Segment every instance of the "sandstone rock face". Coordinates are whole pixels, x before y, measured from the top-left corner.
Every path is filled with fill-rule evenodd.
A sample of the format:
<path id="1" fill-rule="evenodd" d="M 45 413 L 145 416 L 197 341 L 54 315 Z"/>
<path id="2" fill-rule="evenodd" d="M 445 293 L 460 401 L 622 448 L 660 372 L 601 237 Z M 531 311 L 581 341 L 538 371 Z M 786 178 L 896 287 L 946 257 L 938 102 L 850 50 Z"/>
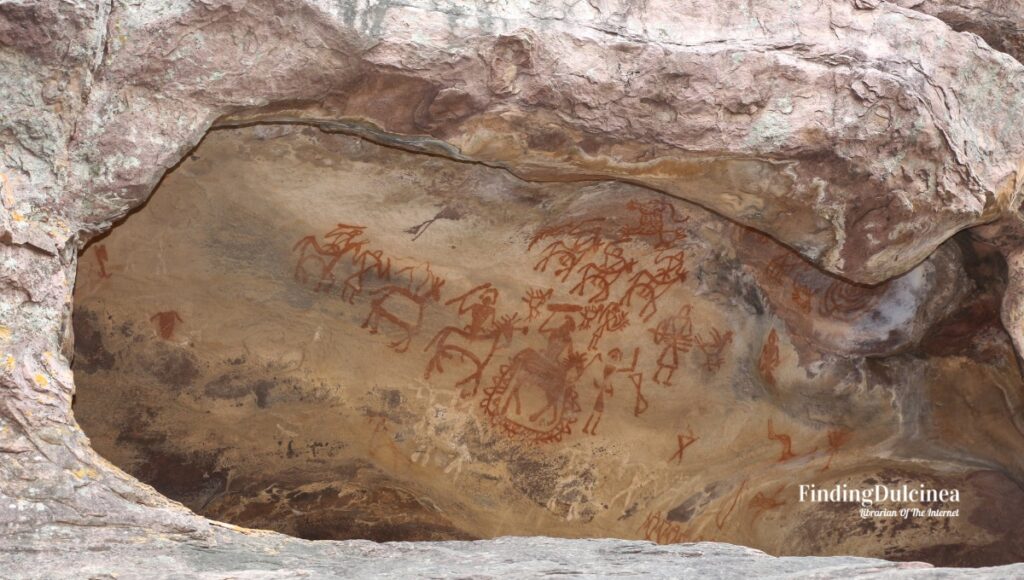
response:
<path id="1" fill-rule="evenodd" d="M 826 269 L 862 282 L 878 282 L 913 267 L 954 231 L 994 218 L 1019 195 L 1021 64 L 934 20 L 886 3 L 829 2 L 827 16 L 763 1 L 752 13 L 742 2 L 723 7 L 712 17 L 684 3 L 634 5 L 625 1 L 536 7 L 515 2 L 498 12 L 413 2 L 363 10 L 308 2 L 288 11 L 260 2 L 103 8 L 77 44 L 102 43 L 71 79 L 68 73 L 25 72 L 10 90 L 20 107 L 49 112 L 9 128 L 24 143 L 47 141 L 66 148 L 33 156 L 46 166 L 31 172 L 40 192 L 61 203 L 63 222 L 40 224 L 36 209 L 46 198 L 23 200 L 27 224 L 7 224 L 13 236 L 49 247 L 67 235 L 62 223 L 96 231 L 146 197 L 158 179 L 216 120 L 301 117 L 331 120 L 354 132 L 415 135 L 403 144 L 503 166 L 532 179 L 613 178 L 640 183 L 697 202 L 786 242 Z M 8 29 L 18 30 L 46 17 L 44 8 L 8 11 Z M 48 64 L 33 44 L 25 58 Z M 89 87 L 87 100 L 75 88 L 84 83 Z M 81 115 L 84 123 L 61 122 Z M 39 37 L 59 34 L 44 28 Z"/>
<path id="2" fill-rule="evenodd" d="M 725 2 L 713 11 L 688 0 L 478 3 L 269 1 L 63 2 L 0 3 L 0 128 L 5 138 L 0 157 L 0 533 L 15 574 L 35 574 L 25 551 L 109 549 L 145 561 L 127 545 L 145 540 L 169 572 L 250 572 L 246 554 L 273 549 L 286 558 L 343 559 L 352 545 L 311 546 L 272 535 L 244 536 L 192 513 L 306 537 L 457 540 L 517 534 L 738 543 L 785 555 L 850 554 L 958 565 L 1002 564 L 1021 560 L 1021 374 L 1013 344 L 1024 345 L 1019 210 L 1024 153 L 1024 68 L 1020 63 L 1020 19 L 1012 4 Z M 960 516 L 912 520 L 864 519 L 851 507 L 798 501 L 796 486 L 845 484 L 960 488 Z M 204 559 L 218 542 L 242 564 Z M 103 562 L 94 573 L 116 573 L 120 564 Z"/>
<path id="3" fill-rule="evenodd" d="M 1022 549 L 1000 524 L 1007 508 L 986 502 L 994 486 L 1024 500 L 1005 474 L 950 457 L 936 396 L 966 398 L 997 410 L 1005 406 L 1002 391 L 951 376 L 950 365 L 1010 385 L 1020 381 L 1009 340 L 975 319 L 959 337 L 947 339 L 940 325 L 982 294 L 965 271 L 963 250 L 951 241 L 911 272 L 876 287 L 860 286 L 826 275 L 779 243 L 694 206 L 636 186 L 603 182 L 536 184 L 487 167 L 408 153 L 310 127 L 279 125 L 214 131 L 166 178 L 148 205 L 82 254 L 75 296 L 77 418 L 100 453 L 171 497 L 215 519 L 317 539 L 437 540 L 514 534 L 638 538 L 667 542 L 706 540 L 740 543 L 782 554 L 859 554 L 964 564 L 968 551 L 1013 562 Z M 946 557 L 935 553 L 935 521 L 853 532 L 864 524 L 857 511 L 798 502 L 798 484 L 858 486 L 874 481 L 921 482 L 965 489 L 964 516 L 940 521 Z M 1003 409 L 964 430 L 967 437 L 996 437 L 1007 446 L 975 448 L 954 443 L 980 461 L 1018 466 L 1014 415 Z M 985 345 L 985 356 L 962 353 L 972 343 Z"/>
<path id="4" fill-rule="evenodd" d="M 944 1 L 922 0 L 899 0 L 897 4 L 935 16 L 950 25 L 954 30 L 971 32 L 981 37 L 991 46 L 1014 57 L 1019 61 L 1024 61 L 1024 4 L 1017 0 Z"/>

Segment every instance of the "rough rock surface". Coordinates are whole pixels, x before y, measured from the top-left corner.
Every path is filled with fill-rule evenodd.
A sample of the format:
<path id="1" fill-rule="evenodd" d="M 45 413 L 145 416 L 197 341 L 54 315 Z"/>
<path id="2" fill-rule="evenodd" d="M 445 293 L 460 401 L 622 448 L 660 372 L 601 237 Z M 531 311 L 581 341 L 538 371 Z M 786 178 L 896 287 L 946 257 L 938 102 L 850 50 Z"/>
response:
<path id="1" fill-rule="evenodd" d="M 971 32 L 980 36 L 991 46 L 1014 57 L 1019 61 L 1024 62 L 1024 3 L 1018 0 L 897 0 L 897 4 L 935 16 L 950 25 L 954 30 Z"/>
<path id="2" fill-rule="evenodd" d="M 630 578 L 735 578 L 753 576 L 760 578 L 835 578 L 840 577 L 917 579 L 950 578 L 952 572 L 919 563 L 898 563 L 854 557 L 776 558 L 748 548 L 712 543 L 660 546 L 647 542 L 612 540 L 563 540 L 548 538 L 502 538 L 492 541 L 464 542 L 376 543 L 365 541 L 333 542 L 304 542 L 271 534 L 233 533 L 216 530 L 216 550 L 195 542 L 152 538 L 140 545 L 111 545 L 85 556 L 80 547 L 64 546 L 48 548 L 28 557 L 21 553 L 16 561 L 0 549 L 0 567 L 31 572 L 6 577 L 13 579 L 61 577 L 70 566 L 80 571 L 83 578 L 220 578 L 261 579 L 298 578 L 531 578 L 567 575 L 585 578 L 623 577 Z M 963 570 L 956 573 L 959 578 L 985 578 L 1024 574 L 1024 564 L 994 569 Z"/>
<path id="3" fill-rule="evenodd" d="M 911 530 L 908 557 L 1019 559 L 1019 541 L 1006 534 L 1020 518 L 1020 380 L 1008 337 L 994 321 L 1002 295 L 1001 319 L 1020 348 L 1023 276 L 1017 211 L 1024 182 L 1024 67 L 1018 62 L 1020 19 L 1011 2 L 980 5 L 927 2 L 906 6 L 871 0 L 794 4 L 788 1 L 700 3 L 683 0 L 482 3 L 457 1 L 353 2 L 244 0 L 135 2 L 18 0 L 0 3 L 0 264 L 0 534 L 15 574 L 32 575 L 40 567 L 21 547 L 108 547 L 147 538 L 187 552 L 182 537 L 215 552 L 218 542 L 270 546 L 220 530 L 97 456 L 73 417 L 72 334 L 106 340 L 102 321 L 73 333 L 72 295 L 81 247 L 145 201 L 162 178 L 212 127 L 298 121 L 402 149 L 503 168 L 541 191 L 571 200 L 593 187 L 596 198 L 616 196 L 610 179 L 653 203 L 655 191 L 698 204 L 718 215 L 683 204 L 693 226 L 711 224 L 719 237 L 693 252 L 726 252 L 726 257 L 699 254 L 711 263 L 743 262 L 707 273 L 709 295 L 738 297 L 730 271 L 765 288 L 765 312 L 735 331 L 735 344 L 709 332 L 734 314 L 711 298 L 702 315 L 706 345 L 737 344 L 746 352 L 721 368 L 765 384 L 760 361 L 772 316 L 777 317 L 777 391 L 759 400 L 735 382 L 719 402 L 764 419 L 752 406 L 773 405 L 781 411 L 771 439 L 752 449 L 742 433 L 768 431 L 757 424 L 719 423 L 721 434 L 737 436 L 732 461 L 780 446 L 787 465 L 863 462 L 876 451 L 875 465 L 894 481 L 925 477 L 974 490 L 946 548 L 927 530 Z M 923 307 L 879 337 L 878 329 L 803 306 L 816 290 L 880 315 Z M 834 398 L 853 389 L 851 429 L 867 426 L 854 454 L 821 453 L 846 441 Z M 784 296 L 764 255 L 768 235 L 811 261 L 790 263 Z M 225 381 L 210 393 L 247 394 L 255 407 L 281 396 L 279 390 Z M 570 524 L 590 495 L 574 490 L 544 510 Z M 737 470 L 730 485 L 707 490 L 692 503 L 706 506 L 733 490 L 736 506 L 747 489 Z M 755 477 L 766 488 L 743 498 L 750 519 L 779 486 L 770 472 Z M 175 359 L 155 369 L 167 376 L 190 375 L 182 345 L 167 344 Z M 321 244 L 334 217 L 296 219 Z M 631 229 L 628 208 L 612 208 L 614 236 Z M 808 540 L 850 535 L 834 527 L 799 530 Z M 98 373 L 112 363 L 98 346 L 83 363 Z M 160 340 L 178 319 L 138 306 L 153 315 Z M 699 534 L 725 529 L 709 510 L 695 525 Z M 737 541 L 779 549 L 755 529 Z M 275 250 L 258 246 L 235 249 L 269 260 Z M 986 257 L 1006 255 L 1006 282 Z M 580 203 L 561 208 L 580 216 L 601 207 Z M 954 244 L 953 233 L 992 221 Z M 533 224 L 560 232 L 564 224 L 536 219 Z M 298 551 L 328 548 L 286 541 Z M 382 231 L 383 249 L 401 246 Z M 781 409 L 799 409 L 800 419 L 784 418 Z M 854 283 L 885 283 L 868 292 Z M 750 342 L 759 324 L 764 343 Z M 658 249 L 663 239 L 637 241 Z M 600 530 L 620 534 L 609 520 Z M 813 433 L 819 450 L 806 452 Z M 834 543 L 838 550 L 870 549 Z M 878 308 L 893 299 L 901 308 Z"/>
<path id="4" fill-rule="evenodd" d="M 1022 66 L 1010 57 L 921 13 L 880 2 L 828 2 L 819 10 L 790 10 L 784 1 L 717 5 L 714 15 L 680 1 L 636 3 L 621 1 L 563 4 L 510 3 L 497 10 L 458 3 L 379 3 L 368 9 L 345 4 L 246 2 L 87 5 L 47 18 L 47 3 L 8 6 L 4 15 L 19 73 L 8 79 L 12 113 L 7 130 L 26 151 L 8 160 L 14 185 L 30 186 L 15 209 L 25 220 L 7 220 L 12 239 L 54 249 L 76 230 L 98 231 L 146 198 L 159 177 L 216 122 L 297 117 L 329 120 L 354 133 L 415 135 L 399 143 L 499 165 L 532 179 L 615 178 L 644 184 L 697 202 L 788 243 L 825 268 L 863 282 L 878 282 L 909 269 L 957 230 L 989 220 L 1014 203 L 1020 189 Z"/>

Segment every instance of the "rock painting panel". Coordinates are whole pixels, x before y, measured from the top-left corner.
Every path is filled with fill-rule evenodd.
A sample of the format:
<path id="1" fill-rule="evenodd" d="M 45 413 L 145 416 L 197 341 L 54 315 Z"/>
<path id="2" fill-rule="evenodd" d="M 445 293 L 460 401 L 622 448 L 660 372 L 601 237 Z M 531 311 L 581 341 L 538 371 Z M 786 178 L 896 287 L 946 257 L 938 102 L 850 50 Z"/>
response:
<path id="1" fill-rule="evenodd" d="M 685 295 L 688 276 L 686 248 L 688 217 L 666 200 L 630 200 L 621 204 L 611 217 L 571 219 L 535 230 L 525 252 L 536 257 L 532 270 L 547 277 L 547 284 L 525 288 L 517 303 L 506 299 L 498 281 L 476 280 L 477 284 L 455 296 L 441 296 L 450 289 L 425 256 L 419 261 L 397 257 L 372 242 L 368 227 L 339 222 L 322 235 L 308 234 L 295 243 L 294 281 L 316 292 L 333 296 L 365 311 L 364 330 L 395 337 L 387 345 L 397 353 L 426 353 L 422 377 L 433 386 L 455 388 L 463 399 L 473 399 L 483 393 L 478 405 L 491 424 L 510 437 L 536 444 L 556 442 L 575 434 L 595 436 L 612 399 L 633 402 L 629 409 L 634 418 L 641 418 L 653 404 L 644 391 L 645 369 L 653 369 L 652 382 L 669 387 L 677 370 L 691 363 L 715 374 L 725 363 L 734 333 L 708 325 L 705 336 L 695 332 L 691 303 L 673 307 L 674 315 L 663 314 L 666 295 L 674 291 L 673 303 Z M 662 318 L 647 330 L 653 343 L 624 344 L 619 337 L 628 329 L 648 324 L 661 313 Z M 445 321 L 421 347 L 417 344 L 426 318 Z M 696 346 L 703 355 L 703 363 L 683 358 Z"/>

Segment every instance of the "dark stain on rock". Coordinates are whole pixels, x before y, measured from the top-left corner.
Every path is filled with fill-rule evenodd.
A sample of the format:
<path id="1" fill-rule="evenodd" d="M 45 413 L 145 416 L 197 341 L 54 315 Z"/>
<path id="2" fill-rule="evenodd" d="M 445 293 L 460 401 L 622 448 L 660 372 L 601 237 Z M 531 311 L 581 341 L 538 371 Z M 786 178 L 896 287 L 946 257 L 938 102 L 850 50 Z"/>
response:
<path id="1" fill-rule="evenodd" d="M 900 547 L 893 547 L 886 550 L 883 557 L 890 560 L 926 562 L 938 567 L 983 567 L 1005 565 L 1019 563 L 1024 555 L 1024 550 L 1018 541 L 1013 541 L 1005 538 L 993 542 L 977 545 L 964 542 L 947 543 L 909 549 Z"/>
<path id="2" fill-rule="evenodd" d="M 248 379 L 234 373 L 228 373 L 220 376 L 206 384 L 203 389 L 205 395 L 215 399 L 237 399 L 254 395 L 258 408 L 265 408 L 269 405 L 270 393 L 276 386 L 276 382 L 266 379 Z"/>
<path id="3" fill-rule="evenodd" d="M 564 458 L 543 458 L 528 452 L 509 458 L 508 468 L 511 476 L 511 484 L 525 496 L 538 505 L 546 509 L 549 501 L 555 493 L 556 487 L 567 462 Z"/>
<path id="4" fill-rule="evenodd" d="M 270 391 L 275 387 L 274 383 L 265 380 L 261 380 L 252 385 L 252 391 L 256 397 L 256 403 L 259 408 L 266 408 L 268 405 L 268 399 Z"/>
<path id="5" fill-rule="evenodd" d="M 682 503 L 666 513 L 666 520 L 675 522 L 686 523 L 700 510 L 721 495 L 721 489 L 717 482 L 710 484 L 700 491 L 690 496 Z"/>
<path id="6" fill-rule="evenodd" d="M 94 373 L 100 370 L 110 370 L 115 365 L 115 356 L 105 348 L 97 314 L 89 309 L 76 309 L 73 314 L 74 349 L 75 353 L 74 364 L 74 370 L 89 373 Z"/>
<path id="7" fill-rule="evenodd" d="M 159 414 L 157 409 L 140 405 L 131 410 L 123 422 L 115 442 L 119 445 L 135 446 L 143 450 L 159 446 L 165 443 L 167 438 L 166 434 L 153 430 L 153 425 Z"/>
<path id="8" fill-rule="evenodd" d="M 401 425 L 419 418 L 403 406 L 405 401 L 401 389 L 374 386 L 367 394 L 371 404 L 362 406 L 359 410 L 367 417 L 384 417 L 390 422 Z"/>
<path id="9" fill-rule="evenodd" d="M 1024 492 L 1018 484 L 1004 474 L 996 471 L 981 471 L 970 474 L 966 479 L 969 489 L 960 493 L 969 495 L 983 507 L 972 511 L 968 516 L 969 522 L 994 534 L 1004 534 L 1009 530 L 1019 529 L 1020 522 L 1024 521 Z"/>
<path id="10" fill-rule="evenodd" d="M 402 395 L 400 390 L 396 389 L 389 389 L 382 392 L 385 402 L 389 409 L 396 409 L 402 404 Z"/>
<path id="11" fill-rule="evenodd" d="M 969 354 L 978 346 L 975 336 L 990 328 L 1001 329 L 1001 324 L 999 318 L 1000 302 L 997 296 L 987 295 L 957 310 L 935 325 L 922 340 L 921 349 L 925 354 L 939 356 L 948 356 L 960 354 Z"/>
<path id="12" fill-rule="evenodd" d="M 186 388 L 193 384 L 200 375 L 199 360 L 194 354 L 184 348 L 162 342 L 156 342 L 151 345 L 151 350 L 143 355 L 142 367 L 162 384 L 178 390 Z"/>
<path id="13" fill-rule="evenodd" d="M 374 481 L 361 483 L 337 481 L 327 484 L 309 484 L 292 487 L 286 483 L 251 482 L 243 485 L 233 494 L 243 498 L 240 503 L 237 497 L 211 503 L 207 516 L 227 519 L 239 525 L 272 529 L 308 540 L 334 540 L 367 539 L 374 541 L 433 541 L 478 539 L 455 526 L 428 498 L 421 498 L 410 491 L 371 476 Z"/>
<path id="14" fill-rule="evenodd" d="M 226 489 L 228 474 L 218 466 L 219 452 L 192 451 L 185 454 L 162 447 L 148 447 L 144 448 L 144 461 L 130 470 L 131 474 L 152 486 L 165 496 L 182 503 L 194 510 L 200 510 L 213 498 Z"/>

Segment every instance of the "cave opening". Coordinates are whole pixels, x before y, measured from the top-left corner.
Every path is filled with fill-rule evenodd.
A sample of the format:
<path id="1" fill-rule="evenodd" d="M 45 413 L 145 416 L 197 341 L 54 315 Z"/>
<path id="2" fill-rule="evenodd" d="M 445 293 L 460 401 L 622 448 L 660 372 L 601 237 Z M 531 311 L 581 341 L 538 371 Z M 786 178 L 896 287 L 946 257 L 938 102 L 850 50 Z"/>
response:
<path id="1" fill-rule="evenodd" d="M 783 245 L 692 204 L 637 186 L 615 182 L 530 182 L 497 168 L 400 150 L 299 123 L 214 129 L 160 184 L 148 202 L 81 253 L 74 299 L 76 418 L 102 456 L 163 494 L 212 519 L 314 539 L 445 540 L 517 535 L 638 538 L 664 543 L 704 540 L 738 543 L 781 555 L 851 554 L 952 565 L 990 565 L 1020 560 L 1023 553 L 1005 518 L 1024 515 L 1017 422 L 1020 375 L 997 309 L 1006 275 L 996 252 L 963 233 L 907 274 L 877 286 L 856 285 L 826 274 Z M 964 488 L 964 515 L 910 523 L 863 519 L 853 507 L 800 502 L 798 487 L 879 484 Z M 962 422 L 962 401 L 969 401 L 973 421 Z M 1009 498 L 995 510 L 993 497 Z"/>

